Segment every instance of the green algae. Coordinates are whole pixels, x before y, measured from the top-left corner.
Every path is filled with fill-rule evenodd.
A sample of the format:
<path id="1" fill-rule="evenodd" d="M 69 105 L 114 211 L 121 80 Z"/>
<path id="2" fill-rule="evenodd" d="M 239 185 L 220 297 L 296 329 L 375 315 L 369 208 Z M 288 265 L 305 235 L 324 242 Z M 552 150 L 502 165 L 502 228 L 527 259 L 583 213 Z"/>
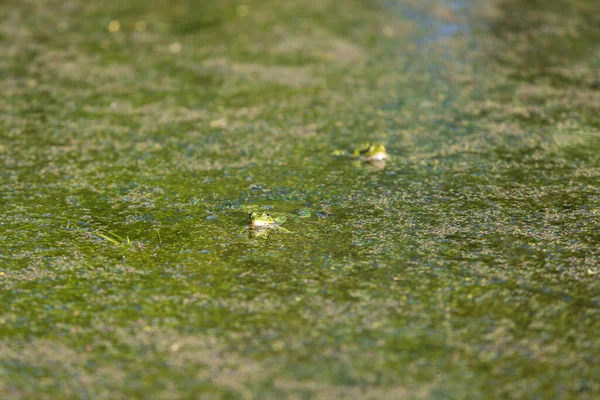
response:
<path id="1" fill-rule="evenodd" d="M 189 2 L 4 2 L 0 7 L 0 170 L 1 197 L 0 239 L 0 393 L 2 398 L 289 398 L 596 398 L 600 392 L 599 340 L 600 202 L 600 125 L 598 11 L 594 1 L 559 2 L 491 1 L 481 2 L 335 1 Z M 293 233 L 256 240 L 240 234 L 250 206 L 291 214 L 308 208 L 317 214 L 285 222 Z M 391 156 L 383 170 L 330 157 L 330 151 L 367 141 L 384 143 Z"/>

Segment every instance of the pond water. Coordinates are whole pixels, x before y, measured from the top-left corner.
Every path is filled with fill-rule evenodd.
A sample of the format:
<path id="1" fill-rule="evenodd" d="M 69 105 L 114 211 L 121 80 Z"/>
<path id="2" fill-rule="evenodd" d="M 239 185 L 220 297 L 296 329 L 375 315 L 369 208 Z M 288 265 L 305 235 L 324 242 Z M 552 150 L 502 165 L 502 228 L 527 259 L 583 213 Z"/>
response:
<path id="1" fill-rule="evenodd" d="M 5 1 L 0 5 L 0 333 L 0 397 L 5 398 L 505 398 L 597 398 L 600 394 L 600 6 L 595 0 L 537 2 L 521 0 L 451 1 L 388 0 L 146 1 Z M 255 238 L 246 228 L 249 212 L 257 209 L 288 216 L 283 230 Z M 390 158 L 380 165 L 330 155 L 365 142 L 385 144 Z"/>

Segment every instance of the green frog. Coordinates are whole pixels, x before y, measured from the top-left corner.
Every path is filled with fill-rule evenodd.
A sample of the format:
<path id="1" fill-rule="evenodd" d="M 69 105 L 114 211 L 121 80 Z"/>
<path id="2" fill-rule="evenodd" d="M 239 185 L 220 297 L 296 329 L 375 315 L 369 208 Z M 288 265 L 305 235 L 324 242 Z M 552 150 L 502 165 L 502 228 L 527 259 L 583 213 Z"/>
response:
<path id="1" fill-rule="evenodd" d="M 385 146 L 382 144 L 378 144 L 366 143 L 355 147 L 349 151 L 345 150 L 337 150 L 331 153 L 334 156 L 344 156 L 353 158 L 365 162 L 376 162 L 386 160 L 388 156 Z"/>
<path id="2" fill-rule="evenodd" d="M 369 162 L 372 161 L 381 161 L 387 159 L 388 157 L 385 146 L 381 144 L 368 144 L 362 147 L 358 148 L 353 151 L 353 156 L 358 157 L 363 161 Z"/>
<path id="3" fill-rule="evenodd" d="M 287 233 L 290 233 L 290 231 L 280 226 L 283 223 L 288 219 L 284 217 L 275 217 L 270 214 L 266 212 L 250 212 L 249 215 L 248 225 L 247 227 L 249 230 L 250 236 L 254 237 L 267 236 L 270 231 L 279 231 Z"/>
<path id="4" fill-rule="evenodd" d="M 275 226 L 280 225 L 273 216 L 266 212 L 261 213 L 259 212 L 250 212 L 249 215 L 249 227 L 254 228 L 266 228 Z"/>

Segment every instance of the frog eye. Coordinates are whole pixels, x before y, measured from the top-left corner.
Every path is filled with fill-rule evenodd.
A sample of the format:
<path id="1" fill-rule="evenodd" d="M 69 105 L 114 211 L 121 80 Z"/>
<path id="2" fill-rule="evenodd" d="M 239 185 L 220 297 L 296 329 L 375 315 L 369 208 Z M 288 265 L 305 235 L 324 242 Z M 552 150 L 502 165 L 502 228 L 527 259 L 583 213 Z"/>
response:
<path id="1" fill-rule="evenodd" d="M 268 217 L 271 215 L 269 213 L 265 213 L 265 216 Z"/>

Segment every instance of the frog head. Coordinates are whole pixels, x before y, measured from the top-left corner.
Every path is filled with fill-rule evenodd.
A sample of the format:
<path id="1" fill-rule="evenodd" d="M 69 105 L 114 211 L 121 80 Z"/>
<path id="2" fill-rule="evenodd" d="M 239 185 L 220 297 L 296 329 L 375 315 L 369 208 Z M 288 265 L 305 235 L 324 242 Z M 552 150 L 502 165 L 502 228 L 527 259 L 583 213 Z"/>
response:
<path id="1" fill-rule="evenodd" d="M 368 161 L 374 161 L 383 160 L 387 158 L 387 153 L 384 145 L 380 144 L 376 145 L 371 143 L 368 147 L 365 147 L 360 150 L 360 156 L 363 160 Z"/>
<path id="2" fill-rule="evenodd" d="M 273 217 L 269 213 L 263 212 L 264 213 L 256 212 L 251 212 L 249 215 L 249 225 L 252 227 L 264 227 L 276 224 L 277 223 Z"/>

